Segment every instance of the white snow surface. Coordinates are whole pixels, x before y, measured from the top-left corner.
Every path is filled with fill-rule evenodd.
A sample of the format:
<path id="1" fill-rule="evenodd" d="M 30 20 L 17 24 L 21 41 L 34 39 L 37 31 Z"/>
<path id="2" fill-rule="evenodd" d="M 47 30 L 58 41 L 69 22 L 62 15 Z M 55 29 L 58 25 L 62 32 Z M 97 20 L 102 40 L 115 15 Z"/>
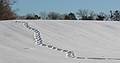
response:
<path id="1" fill-rule="evenodd" d="M 21 24 L 16 23 L 15 21 L 23 21 L 28 22 L 30 26 L 35 27 L 35 28 L 40 30 L 42 39 L 44 43 L 53 45 L 54 46 L 64 49 L 73 50 L 76 56 L 89 57 L 105 57 L 116 58 L 120 58 L 120 22 L 116 21 L 77 21 L 73 21 L 65 20 L 67 21 L 57 20 L 58 21 L 52 20 L 13 20 L 9 20 L 7 21 L 1 21 L 0 24 L 0 63 L 120 63 L 120 61 L 102 60 L 86 60 L 88 59 L 82 60 L 78 60 L 70 58 L 67 58 L 64 53 L 44 47 L 39 47 L 32 49 L 24 49 L 26 48 L 30 48 L 34 46 L 33 32 L 26 28 Z"/>

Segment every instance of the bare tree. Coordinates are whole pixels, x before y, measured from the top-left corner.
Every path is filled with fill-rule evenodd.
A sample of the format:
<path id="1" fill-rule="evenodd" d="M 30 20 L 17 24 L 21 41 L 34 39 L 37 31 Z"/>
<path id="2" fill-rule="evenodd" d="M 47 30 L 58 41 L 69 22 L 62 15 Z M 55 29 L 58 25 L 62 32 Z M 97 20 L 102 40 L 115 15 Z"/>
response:
<path id="1" fill-rule="evenodd" d="M 39 14 L 42 20 L 46 20 L 48 17 L 47 13 L 43 11 L 44 12 L 40 12 L 40 14 Z"/>
<path id="2" fill-rule="evenodd" d="M 10 5 L 12 4 L 11 1 L 12 0 L 0 0 L 0 20 L 6 20 L 11 19 L 15 19 L 16 17 L 15 13 L 13 12 Z"/>
<path id="3" fill-rule="evenodd" d="M 55 12 L 49 12 L 48 15 L 48 19 L 51 20 L 59 20 L 61 15 L 59 13 Z"/>
<path id="4" fill-rule="evenodd" d="M 94 12 L 95 11 L 91 11 L 87 9 L 82 9 L 84 10 L 79 9 L 81 10 L 77 10 L 79 11 L 75 14 L 77 14 L 79 19 L 84 20 L 94 20 L 94 19 L 96 15 Z"/>

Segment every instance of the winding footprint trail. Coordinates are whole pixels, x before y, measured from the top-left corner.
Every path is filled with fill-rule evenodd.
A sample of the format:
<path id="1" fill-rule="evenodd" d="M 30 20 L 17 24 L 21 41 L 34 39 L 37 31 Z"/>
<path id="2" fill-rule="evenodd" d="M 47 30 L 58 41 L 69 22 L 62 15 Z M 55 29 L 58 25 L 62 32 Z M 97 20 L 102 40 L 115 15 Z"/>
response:
<path id="1" fill-rule="evenodd" d="M 41 37 L 40 31 L 39 30 L 35 28 L 30 26 L 27 22 L 20 21 L 16 21 L 16 23 L 22 24 L 28 29 L 34 32 L 34 42 L 35 40 L 34 47 L 33 48 L 35 48 L 37 46 L 42 47 L 46 47 L 50 49 L 51 49 L 65 53 L 68 58 L 78 59 L 76 60 L 80 59 L 84 59 L 97 60 L 119 60 L 120 62 L 120 58 L 108 58 L 100 57 L 102 58 L 88 57 L 84 57 L 76 56 L 74 52 L 74 51 L 63 49 L 58 47 L 52 46 L 54 45 L 45 44 Z M 27 49 L 32 49 L 32 48 L 24 48 Z"/>

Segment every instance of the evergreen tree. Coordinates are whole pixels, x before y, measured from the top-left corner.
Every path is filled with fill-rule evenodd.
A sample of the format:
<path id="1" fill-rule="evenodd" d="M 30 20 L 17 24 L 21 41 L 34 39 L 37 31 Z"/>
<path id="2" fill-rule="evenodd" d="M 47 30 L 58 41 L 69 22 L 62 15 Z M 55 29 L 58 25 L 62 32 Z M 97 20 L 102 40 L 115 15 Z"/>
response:
<path id="1" fill-rule="evenodd" d="M 107 15 L 105 13 L 101 12 L 98 14 L 97 15 L 96 21 L 97 20 L 104 20 L 105 19 Z"/>
<path id="2" fill-rule="evenodd" d="M 69 13 L 68 16 L 70 20 L 77 20 L 77 19 L 74 13 Z"/>

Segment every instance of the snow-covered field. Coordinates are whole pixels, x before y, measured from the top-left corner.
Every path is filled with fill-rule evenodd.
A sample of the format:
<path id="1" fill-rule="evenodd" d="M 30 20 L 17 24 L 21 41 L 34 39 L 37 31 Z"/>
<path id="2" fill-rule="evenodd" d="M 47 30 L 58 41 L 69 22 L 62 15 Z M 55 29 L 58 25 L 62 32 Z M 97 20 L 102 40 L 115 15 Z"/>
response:
<path id="1" fill-rule="evenodd" d="M 46 21 L 36 20 L 34 21 L 30 20 L 32 21 L 27 21 L 30 26 L 35 27 L 35 28 L 40 30 L 42 39 L 44 43 L 53 45 L 54 46 L 64 49 L 73 50 L 76 56 L 89 57 L 96 57 L 115 58 L 120 58 L 120 22 L 106 21 L 65 21 L 55 21 L 49 20 L 51 21 Z M 38 47 L 31 49 L 24 49 L 26 48 L 30 48 L 34 46 L 33 32 L 23 26 L 23 24 L 19 24 L 15 22 L 15 20 L 11 21 L 1 21 L 0 24 L 0 63 L 120 63 L 120 60 L 97 60 L 83 59 L 78 60 L 66 57 L 65 53 L 60 52 L 55 50 L 49 49 L 46 47 Z M 24 21 L 26 20 L 16 20 L 19 21 Z"/>

